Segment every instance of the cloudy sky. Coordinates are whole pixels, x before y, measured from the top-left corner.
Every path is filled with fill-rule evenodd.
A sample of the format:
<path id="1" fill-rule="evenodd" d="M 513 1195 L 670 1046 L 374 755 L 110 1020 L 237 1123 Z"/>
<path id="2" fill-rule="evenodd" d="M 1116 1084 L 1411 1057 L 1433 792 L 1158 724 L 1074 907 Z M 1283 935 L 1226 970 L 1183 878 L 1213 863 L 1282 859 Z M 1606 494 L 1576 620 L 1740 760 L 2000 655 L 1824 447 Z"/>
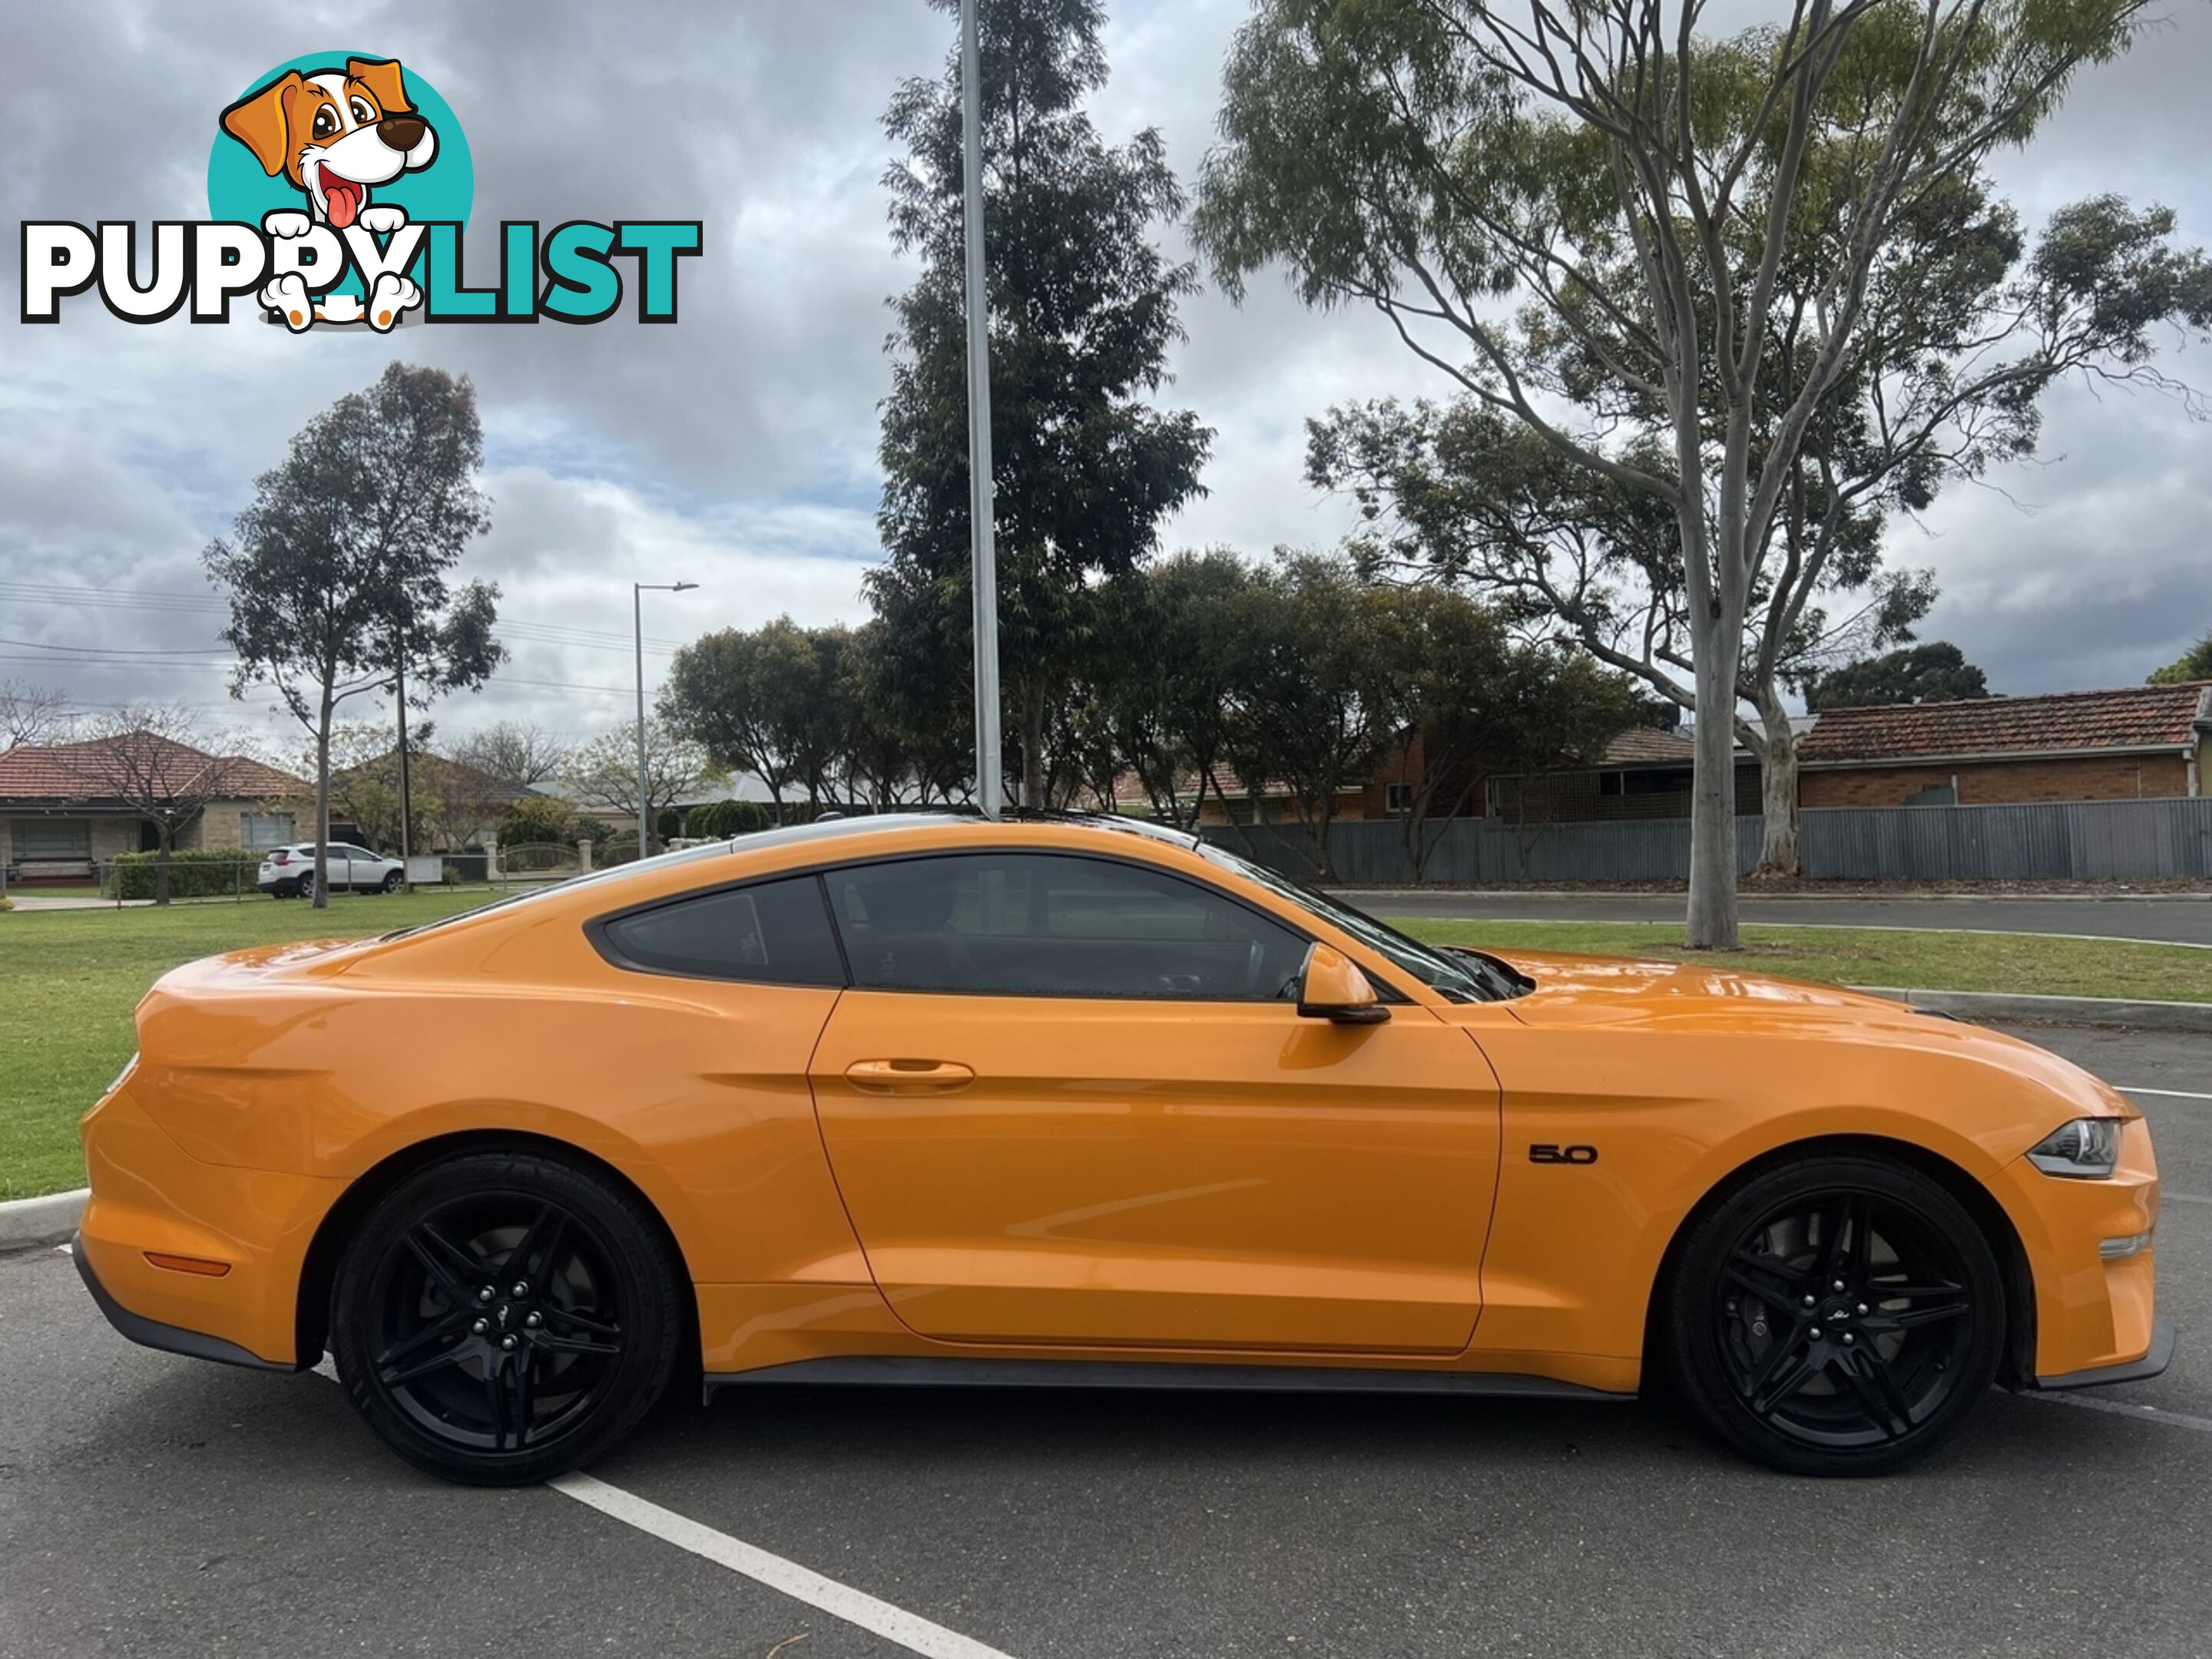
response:
<path id="1" fill-rule="evenodd" d="M 734 0 L 726 4 L 162 4 L 147 0 L 8 7 L 0 33 L 11 86 L 0 102 L 1 219 L 198 219 L 216 112 L 269 66 L 307 51 L 394 55 L 436 85 L 465 124 L 477 169 L 474 221 L 700 217 L 707 246 L 683 270 L 682 320 L 674 327 L 410 328 L 389 337 L 284 334 L 235 307 L 229 327 L 118 324 L 89 295 L 65 303 L 58 326 L 21 325 L 10 259 L 0 395 L 0 676 L 61 687 L 88 711 L 133 696 L 174 697 L 289 747 L 296 738 L 258 700 L 230 703 L 200 556 L 304 420 L 398 355 L 473 375 L 483 404 L 495 525 L 466 567 L 501 584 L 513 660 L 490 689 L 441 714 L 449 733 L 514 716 L 581 738 L 624 718 L 630 681 L 629 583 L 694 580 L 698 592 L 648 597 L 649 680 L 677 643 L 709 627 L 857 617 L 860 575 L 874 556 L 876 404 L 887 389 L 885 298 L 909 280 L 884 231 L 881 109 L 898 78 L 939 68 L 951 26 L 918 0 Z M 2044 455 L 1895 532 L 1896 561 L 1936 568 L 1945 596 L 1928 633 L 1956 640 L 2008 693 L 2136 683 L 2212 624 L 2212 430 L 2155 395 L 2069 391 L 2052 401 Z M 1188 303 L 1171 395 L 1218 429 L 1206 496 L 1168 527 L 1167 544 L 1328 544 L 1349 515 L 1301 483 L 1302 419 L 1342 398 L 1442 391 L 1370 315 L 1309 315 L 1279 282 L 1261 279 L 1240 309 L 1210 292 Z M 2101 189 L 2169 204 L 2191 240 L 2212 241 L 2212 107 L 2200 83 L 2212 57 L 2212 9 L 2181 0 L 2154 45 L 2084 79 L 2062 116 L 2002 171 L 2031 223 L 2059 203 Z M 1212 138 L 1221 58 L 1245 0 L 1109 0 L 1112 82 L 1094 110 L 1109 138 L 1156 124 L 1186 179 Z M 2212 389 L 2212 362 L 2204 349 L 2171 353 L 2168 370 Z"/>

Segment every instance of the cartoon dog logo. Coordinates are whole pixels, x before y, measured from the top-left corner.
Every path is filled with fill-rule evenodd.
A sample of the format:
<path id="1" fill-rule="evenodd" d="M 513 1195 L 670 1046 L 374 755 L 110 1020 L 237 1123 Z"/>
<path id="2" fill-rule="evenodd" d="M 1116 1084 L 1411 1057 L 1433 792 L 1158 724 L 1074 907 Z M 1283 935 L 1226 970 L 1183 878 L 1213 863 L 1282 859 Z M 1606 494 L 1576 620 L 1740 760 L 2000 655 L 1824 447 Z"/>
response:
<path id="1" fill-rule="evenodd" d="M 375 235 L 396 232 L 407 222 L 405 211 L 396 204 L 372 204 L 372 190 L 431 164 L 437 152 L 436 133 L 410 103 L 399 62 L 349 58 L 343 66 L 303 74 L 293 70 L 222 112 L 222 129 L 250 149 L 269 177 L 281 173 L 306 196 L 308 212 L 277 210 L 264 216 L 262 228 L 276 238 L 303 237 L 318 223 L 341 233 L 356 225 Z M 304 279 L 295 272 L 272 279 L 259 292 L 263 306 L 297 332 L 316 320 L 339 323 L 366 321 L 382 332 L 422 299 L 416 284 L 396 272 L 380 275 L 365 298 L 337 293 L 312 304 Z"/>

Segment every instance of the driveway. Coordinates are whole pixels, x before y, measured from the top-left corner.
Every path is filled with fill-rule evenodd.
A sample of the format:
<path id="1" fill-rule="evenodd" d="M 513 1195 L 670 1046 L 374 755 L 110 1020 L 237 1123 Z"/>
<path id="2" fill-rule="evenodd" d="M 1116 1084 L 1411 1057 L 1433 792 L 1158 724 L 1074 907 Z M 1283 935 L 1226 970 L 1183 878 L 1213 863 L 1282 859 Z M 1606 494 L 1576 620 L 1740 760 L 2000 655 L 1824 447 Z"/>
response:
<path id="1" fill-rule="evenodd" d="M 2119 938 L 2212 946 L 2212 898 L 2196 896 L 2124 897 L 1838 897 L 1746 895 L 1740 902 L 1745 923 L 1924 928 L 1942 931 L 1983 931 Z M 1467 891 L 1333 889 L 1364 909 L 1382 915 L 1505 921 L 1681 921 L 1686 902 L 1682 894 Z"/>
<path id="2" fill-rule="evenodd" d="M 61 1253 L 0 1257 L 0 1653 L 46 1656 L 260 1654 L 714 1656 L 716 1659 L 1126 1659 L 1299 1655 L 1432 1659 L 1498 1655 L 1811 1659 L 1815 1656 L 2203 1656 L 2212 1634 L 2212 1037 L 2039 1029 L 2022 1032 L 2141 1091 L 2167 1186 L 2160 1237 L 2161 1310 L 2182 1329 L 2180 1358 L 2162 1378 L 2075 1397 L 1993 1397 L 1974 1426 L 1927 1464 L 1887 1480 L 1820 1482 L 1778 1477 L 1731 1458 L 1662 1405 L 1569 1406 L 1461 1399 L 792 1388 L 671 1401 L 632 1443 L 569 1490 L 469 1491 L 419 1477 L 376 1447 L 326 1379 L 235 1371 L 133 1348 L 106 1327 Z"/>

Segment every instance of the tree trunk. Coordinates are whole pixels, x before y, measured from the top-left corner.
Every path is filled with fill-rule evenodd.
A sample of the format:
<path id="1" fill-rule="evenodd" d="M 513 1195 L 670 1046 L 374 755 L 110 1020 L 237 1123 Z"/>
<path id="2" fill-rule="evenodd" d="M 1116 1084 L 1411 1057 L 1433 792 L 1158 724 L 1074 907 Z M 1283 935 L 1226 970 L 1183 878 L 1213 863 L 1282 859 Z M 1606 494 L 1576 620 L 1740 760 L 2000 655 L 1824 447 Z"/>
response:
<path id="1" fill-rule="evenodd" d="M 331 700 L 325 696 L 317 732 L 317 765 L 314 860 L 311 877 L 313 885 L 313 906 L 319 910 L 328 908 L 329 890 L 326 872 L 330 827 L 330 749 L 332 708 Z"/>
<path id="2" fill-rule="evenodd" d="M 1024 690 L 1022 716 L 1023 726 L 1021 805 L 1025 810 L 1042 811 L 1046 805 L 1043 746 L 1047 710 L 1044 688 L 1041 685 Z"/>
<path id="3" fill-rule="evenodd" d="M 399 793 L 399 841 L 403 872 L 408 872 L 412 854 L 411 782 L 408 745 L 406 697 L 404 684 L 404 634 L 399 639 L 396 653 L 395 678 Z M 414 891 L 410 878 L 403 874 L 403 884 L 407 893 Z"/>
<path id="4" fill-rule="evenodd" d="M 1736 874 L 1735 785 L 1734 712 L 1741 645 L 1740 629 L 1723 625 L 1705 629 L 1696 643 L 1696 699 L 1689 888 L 1685 942 L 1691 950 L 1736 950 L 1739 946 Z"/>
<path id="5" fill-rule="evenodd" d="M 159 836 L 155 884 L 155 902 L 157 907 L 170 904 L 172 895 L 170 858 L 173 831 L 170 825 L 164 822 L 158 822 L 156 825 Z"/>
<path id="6" fill-rule="evenodd" d="M 1802 873 L 1798 806 L 1798 740 L 1790 726 L 1788 713 L 1770 688 L 1762 688 L 1759 703 L 1764 740 L 1761 757 L 1763 830 L 1762 848 L 1756 874 L 1795 877 Z"/>

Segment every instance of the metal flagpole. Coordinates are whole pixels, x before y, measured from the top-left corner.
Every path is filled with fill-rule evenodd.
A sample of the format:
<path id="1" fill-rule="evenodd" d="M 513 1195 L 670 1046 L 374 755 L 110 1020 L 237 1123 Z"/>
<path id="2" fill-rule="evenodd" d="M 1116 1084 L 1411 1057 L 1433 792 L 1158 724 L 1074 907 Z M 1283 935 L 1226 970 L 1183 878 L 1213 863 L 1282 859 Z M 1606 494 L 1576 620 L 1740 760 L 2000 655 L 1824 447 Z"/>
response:
<path id="1" fill-rule="evenodd" d="M 1004 778 L 1000 741 L 994 503 L 992 478 L 988 300 L 985 272 L 980 108 L 981 94 L 976 12 L 979 0 L 963 0 L 961 10 L 965 196 L 965 289 L 968 331 L 975 706 L 978 804 L 986 817 L 1001 816 Z"/>

